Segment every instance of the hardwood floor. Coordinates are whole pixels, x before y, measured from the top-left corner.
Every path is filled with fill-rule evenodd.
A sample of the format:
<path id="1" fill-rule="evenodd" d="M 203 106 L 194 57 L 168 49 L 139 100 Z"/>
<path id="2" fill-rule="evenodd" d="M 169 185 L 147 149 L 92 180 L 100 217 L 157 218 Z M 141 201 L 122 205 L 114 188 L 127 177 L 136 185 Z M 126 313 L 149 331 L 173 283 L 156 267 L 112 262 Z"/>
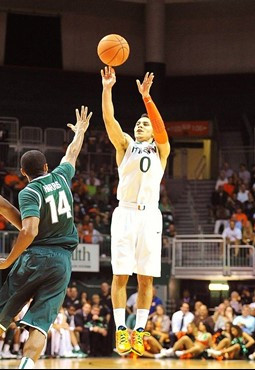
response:
<path id="1" fill-rule="evenodd" d="M 190 360 L 170 359 L 162 359 L 160 360 L 144 358 L 132 359 L 126 358 L 112 357 L 110 358 L 97 358 L 75 359 L 40 359 L 36 364 L 35 369 L 255 369 L 255 362 L 251 361 L 236 360 L 228 361 L 204 360 L 198 360 L 194 359 Z M 0 369 L 17 369 L 21 360 L 0 360 Z"/>

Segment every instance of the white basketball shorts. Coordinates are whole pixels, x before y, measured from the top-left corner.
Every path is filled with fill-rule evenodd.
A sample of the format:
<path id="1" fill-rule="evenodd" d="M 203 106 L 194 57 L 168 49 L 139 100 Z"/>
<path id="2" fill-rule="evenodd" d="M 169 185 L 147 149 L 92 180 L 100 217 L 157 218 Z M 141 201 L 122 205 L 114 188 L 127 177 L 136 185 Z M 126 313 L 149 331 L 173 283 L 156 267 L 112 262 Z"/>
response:
<path id="1" fill-rule="evenodd" d="M 145 210 L 139 210 L 137 207 L 119 206 L 114 211 L 112 216 L 111 231 L 111 259 L 113 274 L 118 275 L 131 275 L 134 273 L 142 275 L 157 277 L 161 277 L 161 259 L 162 237 L 162 215 L 160 211 L 157 207 L 149 208 L 145 206 Z"/>

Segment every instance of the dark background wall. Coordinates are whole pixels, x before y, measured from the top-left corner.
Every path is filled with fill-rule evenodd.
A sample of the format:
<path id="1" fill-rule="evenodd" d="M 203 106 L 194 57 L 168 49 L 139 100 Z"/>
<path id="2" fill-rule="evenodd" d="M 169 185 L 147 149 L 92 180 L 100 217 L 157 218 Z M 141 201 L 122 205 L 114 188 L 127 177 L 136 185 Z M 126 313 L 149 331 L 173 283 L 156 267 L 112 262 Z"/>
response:
<path id="1" fill-rule="evenodd" d="M 103 66 L 96 53 L 96 47 L 99 40 L 108 33 L 118 33 L 126 37 L 130 45 L 130 57 L 124 65 L 116 68 L 118 82 L 114 88 L 114 99 L 116 116 L 126 130 L 132 130 L 135 121 L 144 110 L 135 82 L 136 78 L 142 78 L 145 71 L 145 65 L 152 65 L 145 58 L 145 40 L 151 36 L 145 34 L 146 17 L 145 19 L 146 1 L 135 2 L 104 0 L 79 0 L 73 1 L 51 0 L 0 0 L 0 116 L 18 116 L 21 125 L 30 125 L 62 127 L 74 118 L 74 109 L 82 104 L 88 105 L 94 113 L 92 123 L 97 128 L 103 127 L 101 112 L 101 85 L 100 70 Z M 251 0 L 234 0 L 179 2 L 167 0 L 165 6 L 165 65 L 166 77 L 160 87 L 162 91 L 161 100 L 157 102 L 165 120 L 202 119 L 220 119 L 222 125 L 232 128 L 239 122 L 243 113 L 247 114 L 253 124 L 255 116 L 255 48 L 254 44 L 255 28 L 255 2 Z M 156 74 L 153 94 L 159 83 Z"/>

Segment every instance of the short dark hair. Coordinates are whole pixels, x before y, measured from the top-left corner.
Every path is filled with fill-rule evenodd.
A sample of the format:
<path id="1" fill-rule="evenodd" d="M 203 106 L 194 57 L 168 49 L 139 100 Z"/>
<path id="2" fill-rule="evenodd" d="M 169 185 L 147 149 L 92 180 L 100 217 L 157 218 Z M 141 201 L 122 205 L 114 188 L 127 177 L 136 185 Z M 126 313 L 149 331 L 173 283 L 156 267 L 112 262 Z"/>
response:
<path id="1" fill-rule="evenodd" d="M 44 174 L 44 166 L 47 162 L 46 163 L 46 158 L 44 154 L 38 150 L 30 150 L 23 154 L 20 161 L 21 167 L 29 177 L 34 178 L 40 176 Z"/>
<path id="2" fill-rule="evenodd" d="M 145 118 L 149 118 L 148 114 L 147 113 L 143 113 L 140 118 L 147 117 Z"/>

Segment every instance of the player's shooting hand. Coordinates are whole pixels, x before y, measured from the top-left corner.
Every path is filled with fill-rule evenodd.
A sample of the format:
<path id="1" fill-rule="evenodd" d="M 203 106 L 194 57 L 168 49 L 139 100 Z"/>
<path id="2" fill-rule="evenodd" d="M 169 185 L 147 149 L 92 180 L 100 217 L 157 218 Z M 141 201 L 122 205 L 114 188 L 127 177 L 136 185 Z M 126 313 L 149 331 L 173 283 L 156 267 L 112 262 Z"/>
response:
<path id="1" fill-rule="evenodd" d="M 107 66 L 103 69 L 101 69 L 102 82 L 103 86 L 103 87 L 107 88 L 112 88 L 116 81 L 116 76 L 115 71 L 112 67 L 108 66 Z"/>
<path id="2" fill-rule="evenodd" d="M 138 88 L 138 89 L 140 93 L 143 97 L 149 97 L 150 95 L 150 89 L 153 83 L 154 75 L 155 74 L 147 72 L 145 75 L 143 82 L 141 84 L 140 80 L 137 79 L 136 81 Z"/>
<path id="3" fill-rule="evenodd" d="M 80 113 L 78 109 L 75 110 L 76 114 L 76 119 L 77 121 L 75 125 L 68 123 L 67 126 L 74 132 L 81 130 L 82 131 L 85 133 L 87 130 L 89 126 L 89 122 L 92 115 L 92 113 L 91 111 L 88 116 L 88 112 L 88 107 L 81 106 L 81 111 Z"/>
<path id="4" fill-rule="evenodd" d="M 8 259 L 0 257 L 0 270 L 5 269 L 9 267 L 9 263 L 8 265 L 7 260 Z"/>

